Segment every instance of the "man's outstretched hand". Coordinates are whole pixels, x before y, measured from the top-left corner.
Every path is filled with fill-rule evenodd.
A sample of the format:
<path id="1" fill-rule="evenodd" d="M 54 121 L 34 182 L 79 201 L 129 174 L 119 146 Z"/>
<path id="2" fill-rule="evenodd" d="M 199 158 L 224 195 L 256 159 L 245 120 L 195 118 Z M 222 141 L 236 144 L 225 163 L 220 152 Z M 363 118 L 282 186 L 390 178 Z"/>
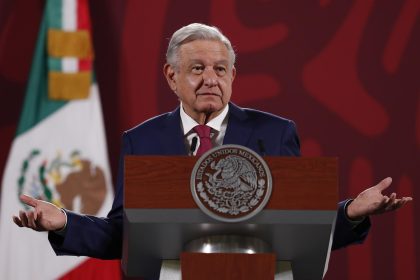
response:
<path id="1" fill-rule="evenodd" d="M 406 204 L 407 202 L 412 201 L 412 197 L 407 197 L 397 198 L 396 192 L 388 196 L 382 194 L 382 192 L 390 186 L 392 182 L 392 178 L 388 177 L 383 180 L 376 185 L 370 188 L 363 191 L 348 205 L 347 210 L 347 215 L 350 219 L 355 220 L 359 220 L 369 215 L 382 213 L 395 210 L 400 208 Z"/>
<path id="2" fill-rule="evenodd" d="M 38 200 L 26 195 L 21 195 L 20 200 L 24 203 L 34 208 L 28 211 L 19 211 L 19 216 L 13 216 L 13 221 L 20 227 L 27 227 L 37 231 L 49 231 L 60 230 L 65 226 L 66 220 L 65 214 L 58 207 L 51 203 L 40 200 Z"/>

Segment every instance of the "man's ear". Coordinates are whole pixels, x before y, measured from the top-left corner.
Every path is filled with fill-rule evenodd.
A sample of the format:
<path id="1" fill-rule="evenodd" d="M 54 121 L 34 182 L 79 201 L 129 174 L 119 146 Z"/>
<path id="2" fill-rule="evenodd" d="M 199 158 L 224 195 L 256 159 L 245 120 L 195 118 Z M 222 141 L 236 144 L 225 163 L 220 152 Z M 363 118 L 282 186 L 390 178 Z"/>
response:
<path id="1" fill-rule="evenodd" d="M 236 76 L 236 70 L 235 66 L 232 66 L 232 82 L 233 82 Z"/>
<path id="2" fill-rule="evenodd" d="M 173 66 L 167 63 L 166 63 L 163 68 L 163 71 L 169 86 L 175 93 L 177 89 L 175 77 L 175 70 Z"/>

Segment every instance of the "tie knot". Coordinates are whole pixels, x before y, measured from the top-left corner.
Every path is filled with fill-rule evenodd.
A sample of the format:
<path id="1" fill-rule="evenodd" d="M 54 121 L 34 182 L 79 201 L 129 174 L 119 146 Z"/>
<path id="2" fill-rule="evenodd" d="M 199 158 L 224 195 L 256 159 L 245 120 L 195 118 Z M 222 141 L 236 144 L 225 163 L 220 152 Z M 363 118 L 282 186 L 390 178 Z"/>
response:
<path id="1" fill-rule="evenodd" d="M 194 131 L 197 133 L 200 138 L 210 138 L 210 134 L 211 128 L 209 126 L 205 125 L 198 125 L 194 127 Z"/>

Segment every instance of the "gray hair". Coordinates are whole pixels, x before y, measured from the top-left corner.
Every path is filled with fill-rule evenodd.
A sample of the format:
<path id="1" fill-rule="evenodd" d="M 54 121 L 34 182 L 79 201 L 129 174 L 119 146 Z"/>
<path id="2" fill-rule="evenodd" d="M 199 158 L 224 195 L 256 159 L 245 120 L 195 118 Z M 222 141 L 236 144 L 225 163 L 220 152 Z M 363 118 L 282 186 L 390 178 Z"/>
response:
<path id="1" fill-rule="evenodd" d="M 228 50 L 232 66 L 235 64 L 236 55 L 234 50 L 229 40 L 217 27 L 213 26 L 209 26 L 204 24 L 198 23 L 192 23 L 177 30 L 172 36 L 169 43 L 167 51 L 166 56 L 167 63 L 176 67 L 177 67 L 178 58 L 177 57 L 179 48 L 184 44 L 192 41 L 199 40 L 214 40 L 222 42 Z"/>

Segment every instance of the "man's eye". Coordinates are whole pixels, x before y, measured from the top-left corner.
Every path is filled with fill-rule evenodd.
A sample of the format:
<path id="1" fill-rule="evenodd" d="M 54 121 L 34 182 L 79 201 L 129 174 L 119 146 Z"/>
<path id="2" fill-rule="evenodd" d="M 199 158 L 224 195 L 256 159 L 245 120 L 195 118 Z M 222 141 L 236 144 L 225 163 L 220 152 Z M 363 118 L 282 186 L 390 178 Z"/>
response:
<path id="1" fill-rule="evenodd" d="M 216 67 L 216 72 L 220 75 L 222 75 L 226 73 L 226 68 L 224 67 Z"/>
<path id="2" fill-rule="evenodd" d="M 201 73 L 203 71 L 204 67 L 202 66 L 196 65 L 198 66 L 193 66 L 192 69 L 193 72 L 196 73 Z"/>

